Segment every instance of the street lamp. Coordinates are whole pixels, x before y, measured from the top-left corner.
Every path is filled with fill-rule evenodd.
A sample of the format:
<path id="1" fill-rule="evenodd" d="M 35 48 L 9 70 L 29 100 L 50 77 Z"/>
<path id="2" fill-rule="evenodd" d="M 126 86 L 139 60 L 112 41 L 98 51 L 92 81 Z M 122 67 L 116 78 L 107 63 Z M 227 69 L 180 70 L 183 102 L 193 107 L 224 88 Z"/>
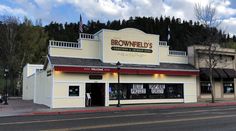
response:
<path id="1" fill-rule="evenodd" d="M 4 71 L 5 85 L 5 94 L 4 101 L 4 105 L 8 105 L 8 100 L 7 102 L 8 97 L 7 99 L 8 95 L 8 91 L 7 84 L 7 80 L 9 69 L 5 68 Z"/>
<path id="2" fill-rule="evenodd" d="M 120 69 L 121 63 L 119 61 L 116 63 L 118 76 L 118 81 L 117 92 L 118 92 L 117 96 L 118 102 L 117 107 L 118 107 L 122 106 L 120 104 Z"/>

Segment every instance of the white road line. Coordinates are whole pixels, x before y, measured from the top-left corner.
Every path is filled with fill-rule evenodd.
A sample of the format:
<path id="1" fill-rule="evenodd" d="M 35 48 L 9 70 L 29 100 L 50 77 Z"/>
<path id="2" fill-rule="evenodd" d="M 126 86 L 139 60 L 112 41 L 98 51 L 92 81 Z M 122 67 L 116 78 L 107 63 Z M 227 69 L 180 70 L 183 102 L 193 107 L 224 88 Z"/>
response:
<path id="1" fill-rule="evenodd" d="M 177 114 L 181 114 L 194 113 L 206 112 L 217 111 L 224 111 L 235 110 L 236 112 L 236 108 L 230 108 L 226 109 L 210 109 L 206 110 L 208 109 L 201 110 L 187 111 L 172 112 L 166 113 L 159 113 L 162 114 L 168 115 Z"/>
<path id="2" fill-rule="evenodd" d="M 0 123 L 0 126 L 9 125 L 24 124 L 38 123 L 53 122 L 69 121 L 80 120 L 95 119 L 111 118 L 127 117 L 131 117 L 144 116 L 156 115 L 158 113 L 148 113 L 142 114 L 138 113 L 140 114 L 135 114 L 119 115 L 104 116 L 90 117 L 76 118 L 60 119 L 43 120 L 39 120 L 27 121 L 11 122 L 4 123 Z"/>
<path id="3" fill-rule="evenodd" d="M 46 130 L 41 130 L 44 131 L 60 131 L 77 130 L 85 130 L 92 129 L 107 128 L 122 127 L 127 126 L 144 125 L 154 124 L 167 123 L 180 122 L 189 121 L 206 120 L 212 119 L 229 118 L 236 117 L 236 115 L 220 115 L 216 116 L 204 117 L 188 118 L 179 119 L 165 120 L 152 121 L 138 122 L 125 123 L 111 124 L 99 125 L 91 126 L 87 126 L 71 128 L 52 129 Z"/>
<path id="4" fill-rule="evenodd" d="M 179 114 L 196 113 L 201 113 L 211 111 L 223 111 L 232 110 L 236 110 L 236 108 L 230 108 L 226 109 L 216 109 L 202 110 L 186 111 L 175 112 L 165 113 L 142 113 L 132 114 L 116 115 L 101 116 L 97 116 L 93 117 L 95 116 L 87 117 L 74 118 L 58 119 L 41 120 L 24 121 L 11 122 L 1 123 L 0 122 L 0 126 L 9 125 L 26 124 L 37 123 L 54 122 L 70 121 L 79 120 L 97 119 L 110 118 L 128 117 L 145 116 L 150 116 L 159 114 L 164 115 L 170 115 Z"/>

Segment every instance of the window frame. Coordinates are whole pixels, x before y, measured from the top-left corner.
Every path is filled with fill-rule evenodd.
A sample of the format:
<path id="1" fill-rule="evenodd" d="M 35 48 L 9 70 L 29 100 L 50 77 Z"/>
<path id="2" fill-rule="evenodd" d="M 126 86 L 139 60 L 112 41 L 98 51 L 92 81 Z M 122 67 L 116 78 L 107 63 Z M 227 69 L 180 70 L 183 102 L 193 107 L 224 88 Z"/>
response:
<path id="1" fill-rule="evenodd" d="M 226 81 L 228 82 L 223 82 L 223 94 L 234 94 L 235 93 L 235 89 L 234 82 L 232 81 Z M 230 93 L 225 92 L 225 84 L 233 84 L 233 92 L 228 92 Z"/>
<path id="2" fill-rule="evenodd" d="M 184 99 L 184 83 L 120 83 L 121 97 L 120 99 L 123 100 L 133 100 L 150 99 Z M 117 83 L 109 83 L 109 100 L 117 100 L 117 96 L 116 98 L 117 92 Z M 165 85 L 164 92 L 162 93 L 152 94 L 151 92 L 151 88 L 148 86 L 151 84 Z M 142 84 L 144 90 L 145 88 L 146 92 L 145 94 L 131 94 L 131 89 L 133 88 L 133 84 Z M 172 89 L 172 91 L 168 90 L 171 89 Z M 122 86 L 124 87 L 126 88 L 122 88 Z M 179 89 L 174 89 L 177 88 Z M 174 84 L 174 88 L 173 86 Z M 124 92 L 125 90 L 125 94 Z"/>
<path id="3" fill-rule="evenodd" d="M 68 96 L 71 97 L 80 97 L 80 85 L 68 85 Z M 78 95 L 70 95 L 70 87 L 78 87 Z"/>
<path id="4" fill-rule="evenodd" d="M 207 93 L 203 93 L 202 90 L 203 92 L 202 87 L 202 83 L 205 83 L 210 84 L 210 88 L 212 88 L 210 81 L 200 81 L 200 94 L 203 95 L 210 95 L 211 94 L 211 90 Z"/>

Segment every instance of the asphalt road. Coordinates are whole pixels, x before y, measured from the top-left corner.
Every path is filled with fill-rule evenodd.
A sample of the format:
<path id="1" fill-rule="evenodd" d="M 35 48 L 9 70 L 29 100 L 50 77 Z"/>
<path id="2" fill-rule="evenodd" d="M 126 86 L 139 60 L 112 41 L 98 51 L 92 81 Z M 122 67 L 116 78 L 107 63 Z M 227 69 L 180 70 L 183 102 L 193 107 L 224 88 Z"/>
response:
<path id="1" fill-rule="evenodd" d="M 207 107 L 170 109 L 166 109 L 134 111 L 107 112 L 101 113 L 84 113 L 61 115 L 28 116 L 14 117 L 0 117 L 0 131 L 18 131 L 27 130 L 31 131 L 38 130 L 60 131 L 69 130 L 97 131 L 158 131 L 200 131 L 236 131 L 236 106 L 226 106 L 224 107 Z"/>

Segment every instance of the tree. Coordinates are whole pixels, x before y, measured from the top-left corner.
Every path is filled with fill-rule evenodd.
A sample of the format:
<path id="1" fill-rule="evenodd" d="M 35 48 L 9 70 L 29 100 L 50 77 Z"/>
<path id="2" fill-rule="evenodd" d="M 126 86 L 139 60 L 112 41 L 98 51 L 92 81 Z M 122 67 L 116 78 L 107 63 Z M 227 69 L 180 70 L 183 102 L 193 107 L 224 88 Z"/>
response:
<path id="1" fill-rule="evenodd" d="M 19 93 L 20 89 L 16 90 L 17 84 L 19 89 L 22 77 L 22 71 L 23 67 L 26 63 L 30 63 L 32 62 L 36 63 L 41 63 L 42 61 L 40 62 L 40 57 L 47 54 L 44 50 L 46 50 L 46 47 L 47 35 L 44 31 L 43 27 L 37 26 L 33 26 L 32 21 L 26 18 L 24 20 L 22 24 L 19 19 L 15 17 L 9 16 L 2 16 L 1 19 L 2 22 L 0 26 L 0 50 L 1 54 L 0 58 L 1 60 L 2 66 L 6 67 L 9 69 L 10 91 L 11 95 L 15 95 L 15 93 Z"/>
<path id="2" fill-rule="evenodd" d="M 13 81 L 14 83 L 14 76 L 15 72 L 14 67 L 15 62 L 18 60 L 16 54 L 19 45 L 17 41 L 17 33 L 19 29 L 18 27 L 19 23 L 19 21 L 17 18 L 8 16 L 2 16 L 1 20 L 0 33 L 0 43 L 1 61 L 2 67 L 6 68 L 10 69 L 9 70 L 10 86 L 11 88 Z"/>
<path id="3" fill-rule="evenodd" d="M 213 71 L 216 67 L 220 61 L 219 56 L 216 55 L 217 47 L 218 49 L 218 44 L 220 43 L 220 39 L 219 34 L 217 28 L 220 24 L 222 22 L 218 19 L 217 18 L 216 12 L 216 8 L 212 6 L 212 3 L 210 3 L 205 6 L 203 6 L 199 4 L 195 4 L 194 11 L 196 18 L 205 28 L 203 37 L 202 41 L 199 41 L 202 46 L 203 44 L 205 48 L 206 47 L 202 53 L 208 57 L 204 58 L 205 62 L 206 62 L 206 66 L 209 70 L 209 77 L 211 88 L 211 99 L 213 104 L 215 101 L 214 92 L 215 90 L 213 82 L 214 80 L 213 75 Z"/>

